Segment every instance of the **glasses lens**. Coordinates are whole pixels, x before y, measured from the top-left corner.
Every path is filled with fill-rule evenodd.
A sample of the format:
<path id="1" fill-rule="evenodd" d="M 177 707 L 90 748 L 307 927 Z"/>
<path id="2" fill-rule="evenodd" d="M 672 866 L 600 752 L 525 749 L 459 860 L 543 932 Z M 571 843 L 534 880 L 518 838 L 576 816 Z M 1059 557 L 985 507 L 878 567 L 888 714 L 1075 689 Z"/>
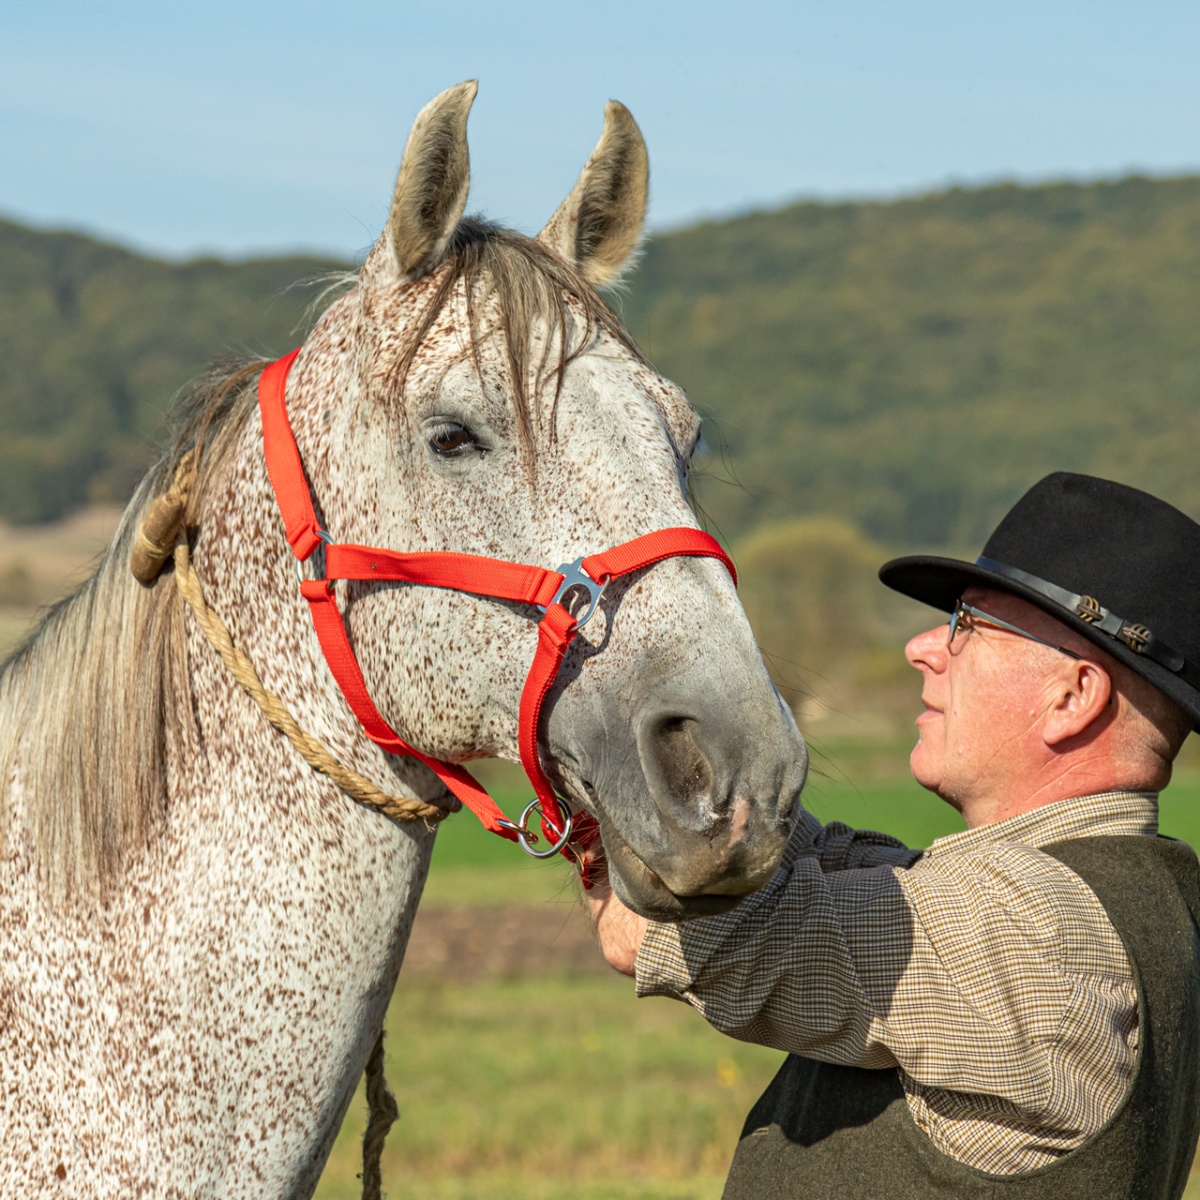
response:
<path id="1" fill-rule="evenodd" d="M 960 619 L 963 613 L 961 601 L 957 603 L 949 621 L 947 645 L 951 645 L 958 631 Z"/>

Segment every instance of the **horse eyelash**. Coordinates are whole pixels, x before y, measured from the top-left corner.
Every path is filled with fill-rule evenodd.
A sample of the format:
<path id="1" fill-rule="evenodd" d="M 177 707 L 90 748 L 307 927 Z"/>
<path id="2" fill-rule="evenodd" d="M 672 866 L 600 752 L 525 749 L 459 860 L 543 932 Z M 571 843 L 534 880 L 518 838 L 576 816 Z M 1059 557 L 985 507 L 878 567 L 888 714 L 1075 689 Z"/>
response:
<path id="1" fill-rule="evenodd" d="M 443 458 L 457 458 L 471 452 L 478 453 L 480 457 L 484 457 L 489 452 L 488 448 L 482 445 L 473 430 L 463 423 L 455 421 L 447 421 L 434 427 L 429 431 L 427 439 L 435 454 Z M 448 450 L 439 450 L 432 444 L 440 435 L 461 429 L 467 438 L 467 443 L 459 447 Z"/>

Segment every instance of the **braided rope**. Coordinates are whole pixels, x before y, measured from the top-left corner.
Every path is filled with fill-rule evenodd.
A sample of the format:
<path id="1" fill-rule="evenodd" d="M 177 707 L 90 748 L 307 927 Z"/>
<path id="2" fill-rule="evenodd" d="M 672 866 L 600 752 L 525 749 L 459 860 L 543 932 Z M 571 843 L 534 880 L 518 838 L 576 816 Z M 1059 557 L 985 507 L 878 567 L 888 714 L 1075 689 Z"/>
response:
<path id="1" fill-rule="evenodd" d="M 186 542 L 179 542 L 174 549 L 175 579 L 177 588 L 192 610 L 202 630 L 236 680 L 259 707 L 272 725 L 289 739 L 309 765 L 329 778 L 351 798 L 376 809 L 398 821 L 440 821 L 450 814 L 447 809 L 413 798 L 404 798 L 384 791 L 364 777 L 342 766 L 320 742 L 301 728 L 282 700 L 264 686 L 247 656 L 234 642 L 226 624 L 206 603 L 201 582 L 190 560 L 190 554 Z"/>
<path id="2" fill-rule="evenodd" d="M 384 1031 L 381 1029 L 366 1067 L 365 1080 L 369 1117 L 363 1140 L 362 1200 L 381 1200 L 382 1194 L 381 1156 L 385 1140 L 392 1125 L 399 1117 L 398 1107 L 386 1079 L 384 1057 Z"/>

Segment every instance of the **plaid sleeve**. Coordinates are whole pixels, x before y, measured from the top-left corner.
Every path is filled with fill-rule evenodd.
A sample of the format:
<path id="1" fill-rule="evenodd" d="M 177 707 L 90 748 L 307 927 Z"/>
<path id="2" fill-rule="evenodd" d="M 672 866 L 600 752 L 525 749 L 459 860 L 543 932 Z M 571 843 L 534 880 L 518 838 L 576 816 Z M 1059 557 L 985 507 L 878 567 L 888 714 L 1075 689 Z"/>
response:
<path id="1" fill-rule="evenodd" d="M 835 1063 L 871 1068 L 898 1066 L 914 1117 L 941 1150 L 973 1166 L 1001 1173 L 1032 1169 L 1076 1146 L 1115 1111 L 1130 1077 L 1136 1045 L 1136 1000 L 1130 970 L 1119 940 L 1094 894 L 1067 868 L 1033 848 L 1001 844 L 970 853 L 919 860 L 910 870 L 892 866 L 824 870 L 821 851 L 797 854 L 790 868 L 727 915 L 678 925 L 651 925 L 637 961 L 638 993 L 683 998 L 730 1036 Z"/>
<path id="2" fill-rule="evenodd" d="M 816 857 L 823 871 L 830 871 L 881 866 L 909 867 L 921 857 L 921 852 L 910 849 L 897 839 L 883 833 L 854 829 L 838 821 L 824 825 L 806 809 L 800 808 L 783 861 L 785 869 L 800 856 Z"/>

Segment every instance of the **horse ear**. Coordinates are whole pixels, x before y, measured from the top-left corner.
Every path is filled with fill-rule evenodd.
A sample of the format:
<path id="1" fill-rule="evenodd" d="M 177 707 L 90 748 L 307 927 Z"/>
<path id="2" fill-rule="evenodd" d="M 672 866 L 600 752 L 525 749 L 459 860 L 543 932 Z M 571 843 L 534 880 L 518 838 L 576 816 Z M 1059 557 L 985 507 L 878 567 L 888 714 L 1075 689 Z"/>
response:
<path id="1" fill-rule="evenodd" d="M 616 283 L 625 267 L 630 263 L 641 236 L 647 204 L 649 173 L 648 155 L 642 135 L 627 107 L 612 99 L 607 103 L 602 136 L 571 192 L 538 236 L 541 243 L 578 267 L 587 280 L 598 287 Z"/>
<path id="2" fill-rule="evenodd" d="M 397 179 L 385 232 L 400 275 L 409 279 L 428 272 L 442 260 L 451 237 L 462 216 L 469 188 L 469 158 L 466 135 L 467 118 L 477 91 L 477 81 L 471 79 L 441 92 L 420 111 L 410 132 Z"/>

